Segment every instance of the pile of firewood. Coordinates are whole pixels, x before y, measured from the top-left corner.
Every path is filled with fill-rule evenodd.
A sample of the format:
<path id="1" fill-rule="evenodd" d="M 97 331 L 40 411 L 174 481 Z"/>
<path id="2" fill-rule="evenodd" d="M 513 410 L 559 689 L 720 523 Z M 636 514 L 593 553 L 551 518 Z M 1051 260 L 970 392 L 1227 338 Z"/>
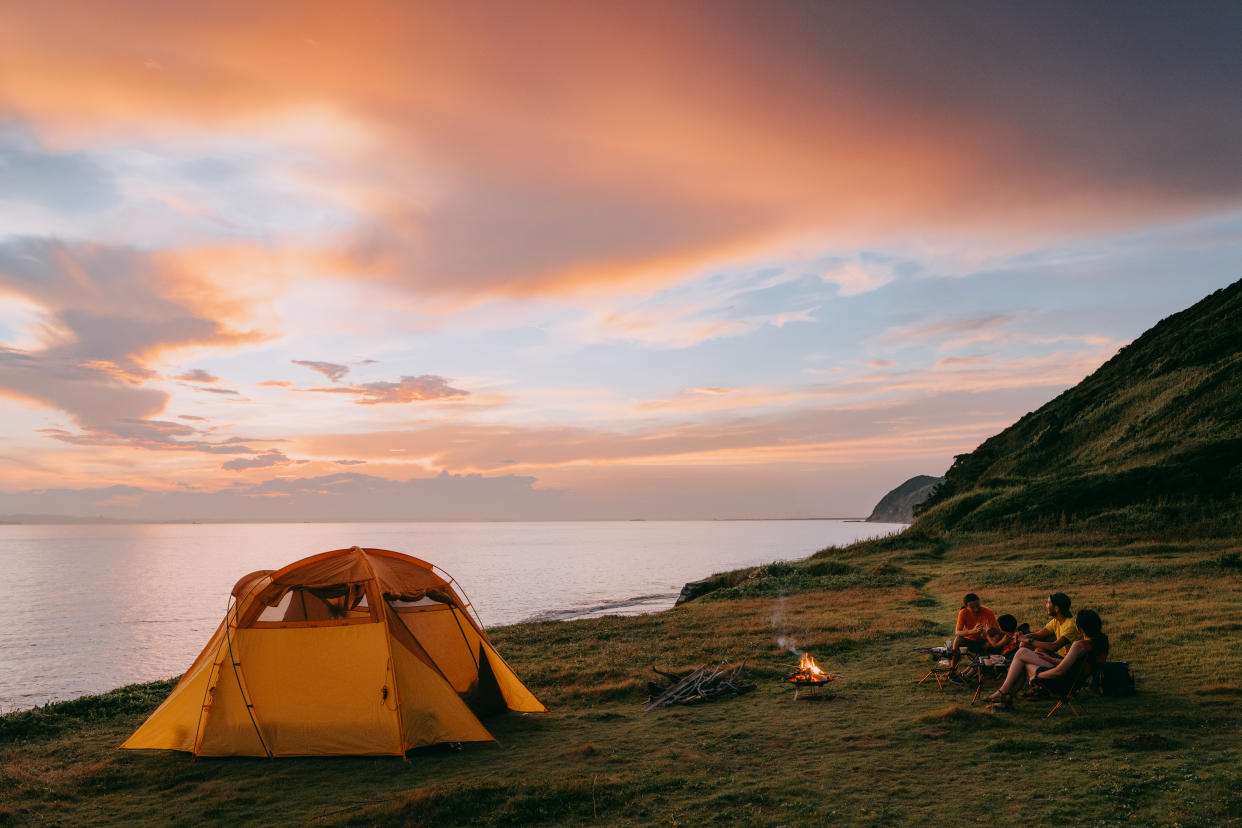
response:
<path id="1" fill-rule="evenodd" d="M 668 673 L 653 667 L 654 672 L 672 682 L 669 686 L 663 687 L 654 682 L 648 682 L 650 698 L 644 707 L 645 713 L 658 707 L 679 704 L 692 704 L 715 700 L 727 696 L 737 696 L 754 690 L 756 685 L 741 683 L 740 678 L 745 665 L 744 661 L 735 668 L 727 671 L 723 664 L 714 668 L 703 666 L 687 674 Z"/>

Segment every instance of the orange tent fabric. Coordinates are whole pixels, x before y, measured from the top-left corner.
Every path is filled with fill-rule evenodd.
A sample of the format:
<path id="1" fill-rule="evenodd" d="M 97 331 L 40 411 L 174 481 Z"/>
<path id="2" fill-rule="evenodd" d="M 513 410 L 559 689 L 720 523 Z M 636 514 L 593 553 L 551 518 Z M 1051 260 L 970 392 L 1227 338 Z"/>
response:
<path id="1" fill-rule="evenodd" d="M 387 550 L 353 547 L 309 557 L 277 571 L 251 572 L 236 583 L 225 619 L 169 696 L 121 747 L 129 749 L 175 749 L 208 756 L 402 755 L 409 749 L 433 743 L 494 740 L 475 714 L 486 710 L 547 711 L 502 659 L 452 581 L 427 562 Z"/>

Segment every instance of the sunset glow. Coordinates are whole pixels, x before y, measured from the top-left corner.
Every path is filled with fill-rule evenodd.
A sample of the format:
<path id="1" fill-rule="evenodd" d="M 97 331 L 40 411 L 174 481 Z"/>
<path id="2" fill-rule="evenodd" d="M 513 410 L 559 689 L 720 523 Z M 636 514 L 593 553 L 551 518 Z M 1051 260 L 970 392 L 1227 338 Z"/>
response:
<path id="1" fill-rule="evenodd" d="M 1077 5 L 520 3 L 516 4 L 224 3 L 183 6 L 43 2 L 11 5 L 0 35 L 0 517 L 44 515 L 150 520 L 359 520 L 811 517 L 865 515 L 880 496 L 913 474 L 942 474 L 956 456 L 1079 381 L 1150 325 L 1242 275 L 1242 59 L 1235 16 L 1223 23 L 1209 5 L 1180 9 L 1174 22 L 1158 7 L 1131 8 L 1119 25 L 1104 8 Z"/>

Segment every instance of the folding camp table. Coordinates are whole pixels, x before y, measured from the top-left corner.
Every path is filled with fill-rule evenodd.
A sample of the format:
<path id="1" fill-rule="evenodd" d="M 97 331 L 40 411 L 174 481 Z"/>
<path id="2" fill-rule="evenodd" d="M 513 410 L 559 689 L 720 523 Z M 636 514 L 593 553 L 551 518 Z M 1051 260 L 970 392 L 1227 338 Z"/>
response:
<path id="1" fill-rule="evenodd" d="M 920 685 L 933 678 L 942 690 L 946 680 L 953 684 L 965 685 L 965 681 L 956 670 L 952 651 L 942 647 L 923 647 L 913 649 L 925 657 L 928 672 L 916 683 Z"/>

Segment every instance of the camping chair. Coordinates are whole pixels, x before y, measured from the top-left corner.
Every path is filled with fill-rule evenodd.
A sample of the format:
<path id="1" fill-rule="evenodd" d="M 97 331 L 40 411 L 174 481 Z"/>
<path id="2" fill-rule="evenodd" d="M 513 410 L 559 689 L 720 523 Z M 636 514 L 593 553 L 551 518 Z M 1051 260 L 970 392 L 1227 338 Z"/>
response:
<path id="1" fill-rule="evenodd" d="M 964 683 L 954 665 L 952 652 L 943 647 L 921 647 L 914 650 L 925 657 L 928 671 L 916 684 L 921 685 L 929 679 L 934 679 L 940 689 L 944 689 L 946 680 L 953 684 Z"/>
<path id="2" fill-rule="evenodd" d="M 1068 707 L 1075 717 L 1079 715 L 1072 702 L 1077 696 L 1078 691 L 1086 685 L 1090 672 L 1090 657 L 1081 657 L 1071 666 L 1066 674 L 1046 679 L 1036 676 L 1031 682 L 1032 687 L 1042 688 L 1051 694 L 1057 701 L 1045 718 L 1050 718 L 1063 706 Z"/>

